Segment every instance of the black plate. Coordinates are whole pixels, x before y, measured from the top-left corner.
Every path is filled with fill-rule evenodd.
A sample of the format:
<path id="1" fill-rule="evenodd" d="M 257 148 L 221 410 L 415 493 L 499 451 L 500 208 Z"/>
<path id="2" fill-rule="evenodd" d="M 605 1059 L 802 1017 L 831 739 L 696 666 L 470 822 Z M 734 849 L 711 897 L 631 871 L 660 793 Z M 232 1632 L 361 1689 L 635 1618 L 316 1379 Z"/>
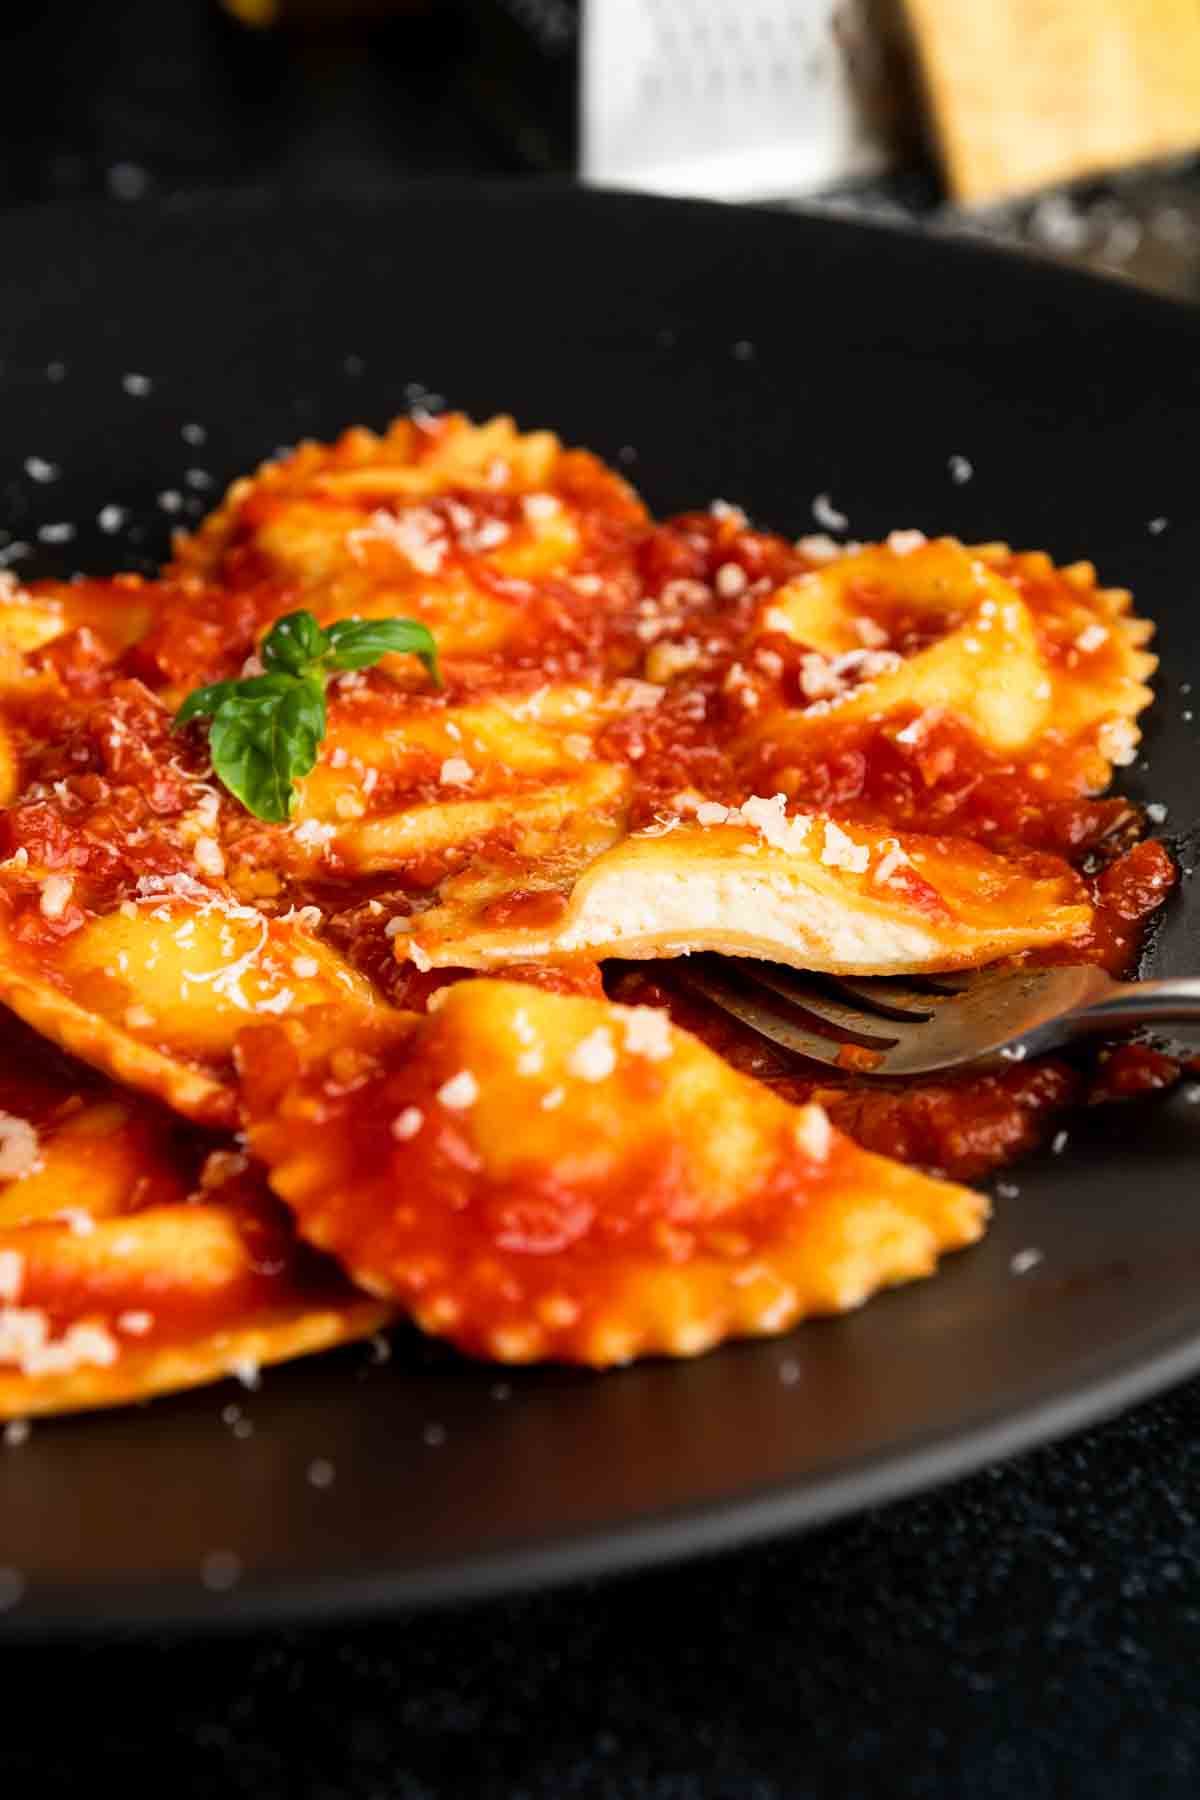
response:
<path id="1" fill-rule="evenodd" d="M 47 573 L 162 555 L 171 519 L 154 498 L 169 489 L 208 503 L 197 469 L 222 482 L 279 444 L 358 420 L 378 424 L 431 392 L 478 415 L 505 409 L 619 460 L 658 510 L 737 498 L 761 521 L 791 532 L 813 529 L 812 497 L 827 492 L 862 537 L 909 525 L 1093 557 L 1106 581 L 1129 582 L 1160 629 L 1166 670 L 1130 794 L 1167 803 L 1176 830 L 1200 818 L 1191 682 L 1198 668 L 1200 317 L 1128 290 L 984 249 L 829 220 L 545 188 L 447 185 L 345 207 L 216 200 L 168 210 L 54 211 L 7 221 L 0 319 L 0 467 L 6 527 L 20 539 L 64 521 L 79 533 L 15 566 Z M 122 1621 L 246 1620 L 411 1605 L 674 1556 L 810 1523 L 935 1482 L 1071 1428 L 1200 1368 L 1200 1111 L 1183 1093 L 1077 1121 L 1065 1152 L 1023 1165 L 986 1241 L 935 1279 L 774 1343 L 729 1347 L 694 1364 L 653 1364 L 601 1377 L 553 1369 L 506 1375 L 399 1336 L 387 1366 L 359 1348 L 268 1374 L 258 1394 L 222 1387 L 128 1412 L 37 1424 L 26 1446 L 0 1453 L 0 1563 L 22 1571 L 26 1595 L 0 1622 L 9 1633 Z M 1185 885 L 1154 946 L 1158 973 L 1196 966 L 1196 907 Z M 59 481 L 41 485 L 22 472 L 30 454 L 62 465 Z M 129 527 L 112 537 L 94 523 L 103 505 L 129 508 Z M 221 1415 L 233 1401 L 255 1428 L 237 1438 Z M 1031 1246 L 1043 1260 L 1018 1277 L 1010 1259 Z M 974 478 L 952 482 L 950 457 L 968 457 Z M 312 1485 L 316 1459 L 333 1464 L 333 1485 Z M 180 437 L 184 423 L 206 427 L 202 448 Z"/>

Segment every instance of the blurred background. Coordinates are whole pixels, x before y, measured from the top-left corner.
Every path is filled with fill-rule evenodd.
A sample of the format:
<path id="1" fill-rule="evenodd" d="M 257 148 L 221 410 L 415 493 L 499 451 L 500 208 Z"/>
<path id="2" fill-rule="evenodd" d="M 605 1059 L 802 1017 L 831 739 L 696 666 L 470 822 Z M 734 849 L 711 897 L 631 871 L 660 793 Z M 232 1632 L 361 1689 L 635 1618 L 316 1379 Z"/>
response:
<path id="1" fill-rule="evenodd" d="M 0 203 L 11 208 L 95 194 L 134 208 L 153 200 L 184 206 L 197 191 L 234 187 L 331 194 L 429 176 L 550 173 L 661 192 L 827 206 L 913 220 L 928 230 L 982 233 L 1134 279 L 1160 291 L 1200 299 L 1200 0 L 714 0 L 104 0 L 7 0 L 0 26 L 5 83 Z"/>

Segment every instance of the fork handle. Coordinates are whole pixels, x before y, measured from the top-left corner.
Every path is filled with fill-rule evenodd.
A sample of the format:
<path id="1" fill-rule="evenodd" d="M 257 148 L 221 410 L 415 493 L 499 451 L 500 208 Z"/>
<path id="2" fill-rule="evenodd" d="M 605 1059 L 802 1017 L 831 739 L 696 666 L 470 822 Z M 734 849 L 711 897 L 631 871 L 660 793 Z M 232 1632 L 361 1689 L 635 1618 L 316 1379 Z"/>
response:
<path id="1" fill-rule="evenodd" d="M 1200 978 L 1178 978 L 1115 984 L 1104 997 L 1077 1010 L 1071 1017 L 1071 1030 L 1079 1032 L 1105 1029 L 1112 1025 L 1152 1024 L 1158 1022 L 1200 1022 Z"/>

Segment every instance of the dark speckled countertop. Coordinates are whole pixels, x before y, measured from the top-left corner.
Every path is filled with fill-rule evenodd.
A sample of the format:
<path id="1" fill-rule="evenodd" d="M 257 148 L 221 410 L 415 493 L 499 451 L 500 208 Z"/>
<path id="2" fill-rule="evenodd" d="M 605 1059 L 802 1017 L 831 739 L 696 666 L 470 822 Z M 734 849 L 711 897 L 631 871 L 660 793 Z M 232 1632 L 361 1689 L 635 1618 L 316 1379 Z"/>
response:
<path id="1" fill-rule="evenodd" d="M 971 1796 L 973 1800 L 1170 1800 L 1200 1793 L 1200 1384 L 1193 1383 L 1112 1423 L 944 1490 L 790 1542 L 639 1577 L 379 1624 L 221 1639 L 122 1641 L 6 1651 L 0 1661 L 0 1792 L 75 1800 L 100 1778 L 124 1795 L 383 1800 L 504 1796 L 516 1800 L 797 1800 L 809 1796 Z M 398 20 L 332 55 L 245 38 L 205 0 L 128 0 L 83 8 L 50 0 L 10 8 L 0 26 L 5 79 L 0 205 L 11 208 L 92 191 L 127 199 L 135 232 L 139 199 L 232 184 L 335 192 L 417 173 L 512 172 L 485 129 L 457 103 L 454 74 L 465 25 L 448 6 L 419 21 Z M 1187 298 L 1200 299 L 1200 163 L 1043 198 L 969 224 Z M 931 176 L 919 170 L 832 203 L 911 216 L 936 231 L 967 228 L 938 206 Z"/>

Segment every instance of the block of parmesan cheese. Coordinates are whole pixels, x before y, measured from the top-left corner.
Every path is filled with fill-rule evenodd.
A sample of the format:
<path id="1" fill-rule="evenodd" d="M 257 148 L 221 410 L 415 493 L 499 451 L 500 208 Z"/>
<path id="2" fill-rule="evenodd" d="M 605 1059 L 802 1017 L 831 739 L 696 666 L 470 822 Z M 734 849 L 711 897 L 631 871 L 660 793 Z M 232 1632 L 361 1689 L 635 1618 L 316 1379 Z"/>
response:
<path id="1" fill-rule="evenodd" d="M 1200 147 L 1200 7 L 1195 0 L 990 0 L 966 6 L 960 0 L 903 0 L 949 189 L 958 201 L 981 203 Z"/>

